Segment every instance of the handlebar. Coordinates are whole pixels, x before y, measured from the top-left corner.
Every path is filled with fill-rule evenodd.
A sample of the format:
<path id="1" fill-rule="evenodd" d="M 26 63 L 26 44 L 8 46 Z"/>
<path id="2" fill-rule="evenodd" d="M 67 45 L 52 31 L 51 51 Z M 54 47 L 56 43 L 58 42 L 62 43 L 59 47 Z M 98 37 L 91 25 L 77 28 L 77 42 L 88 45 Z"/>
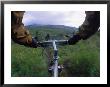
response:
<path id="1" fill-rule="evenodd" d="M 38 42 L 38 43 L 40 46 L 41 47 L 52 47 L 54 42 L 56 45 L 60 45 L 63 46 L 68 44 L 68 40 L 49 40 L 47 41 Z"/>
<path id="2" fill-rule="evenodd" d="M 60 46 L 68 45 L 68 40 L 47 40 L 49 41 L 44 41 L 36 43 L 40 46 L 38 47 L 53 47 L 53 51 L 54 49 L 53 54 L 54 52 L 53 59 L 54 61 L 51 69 L 52 71 L 52 76 L 54 77 L 58 77 L 58 72 L 59 74 L 58 69 L 58 60 L 59 56 L 58 58 L 58 52 L 57 45 L 62 45 Z"/>

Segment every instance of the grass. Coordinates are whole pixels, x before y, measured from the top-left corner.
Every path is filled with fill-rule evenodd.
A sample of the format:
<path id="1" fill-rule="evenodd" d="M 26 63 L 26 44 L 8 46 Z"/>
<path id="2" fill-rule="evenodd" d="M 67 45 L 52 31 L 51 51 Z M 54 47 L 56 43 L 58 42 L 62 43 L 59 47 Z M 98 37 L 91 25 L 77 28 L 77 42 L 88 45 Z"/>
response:
<path id="1" fill-rule="evenodd" d="M 26 77 L 30 76 L 34 77 L 32 76 L 38 76 L 38 77 L 42 76 L 46 76 L 48 75 L 47 68 L 45 61 L 45 60 L 42 56 L 41 51 L 43 50 L 39 49 L 29 48 L 22 46 L 21 46 L 17 44 L 13 44 L 12 47 L 12 61 L 11 59 L 12 63 L 12 76 L 21 76 L 25 77 L 26 75 Z"/>
<path id="2" fill-rule="evenodd" d="M 97 37 L 97 40 L 92 40 L 96 38 L 96 36 L 94 36 L 92 37 L 86 41 L 81 41 L 76 44 L 77 45 L 70 46 L 66 46 L 64 49 L 63 46 L 61 50 L 60 48 L 60 57 L 63 59 L 60 59 L 60 63 L 64 65 L 66 73 L 64 76 L 73 77 L 73 76 L 76 77 L 93 77 L 91 76 L 95 77 L 100 76 L 100 49 L 95 45 L 100 42 Z"/>
<path id="3" fill-rule="evenodd" d="M 64 68 L 61 74 L 62 77 L 96 77 L 100 76 L 100 34 L 98 31 L 97 33 L 88 39 L 86 40 L 82 40 L 77 43 L 78 44 L 67 46 L 59 47 L 59 64 L 63 64 Z M 14 43 L 12 43 L 11 50 L 11 75 L 14 77 L 47 77 L 49 76 L 48 72 L 47 61 L 46 57 L 42 55 L 42 48 L 30 48 Z"/>

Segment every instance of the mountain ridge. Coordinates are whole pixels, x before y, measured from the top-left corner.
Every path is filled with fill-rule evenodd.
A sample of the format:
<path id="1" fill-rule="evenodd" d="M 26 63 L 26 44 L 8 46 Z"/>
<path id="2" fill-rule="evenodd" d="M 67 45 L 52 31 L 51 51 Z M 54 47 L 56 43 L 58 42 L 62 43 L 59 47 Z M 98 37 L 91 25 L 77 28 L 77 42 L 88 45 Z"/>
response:
<path id="1" fill-rule="evenodd" d="M 63 25 L 47 25 L 35 24 L 31 24 L 33 25 L 28 25 L 24 27 L 31 28 L 32 29 L 37 27 L 38 28 L 46 28 L 57 29 L 55 28 L 60 29 L 69 29 L 74 30 L 72 29 L 76 29 L 78 28 L 74 27 Z"/>

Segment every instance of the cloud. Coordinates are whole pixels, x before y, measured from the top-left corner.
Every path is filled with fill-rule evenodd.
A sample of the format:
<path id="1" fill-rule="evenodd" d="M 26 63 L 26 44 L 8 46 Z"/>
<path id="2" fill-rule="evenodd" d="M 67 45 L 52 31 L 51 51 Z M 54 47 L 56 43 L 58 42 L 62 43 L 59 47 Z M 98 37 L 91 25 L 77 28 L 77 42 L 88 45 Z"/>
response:
<path id="1" fill-rule="evenodd" d="M 36 24 L 40 24 L 49 25 L 47 24 L 52 25 L 62 25 L 73 26 L 77 27 L 81 25 L 83 22 L 85 18 L 85 12 L 70 11 L 61 11 L 63 12 L 57 11 L 28 11 L 26 12 L 25 13 L 23 19 L 23 23 L 26 25 Z"/>

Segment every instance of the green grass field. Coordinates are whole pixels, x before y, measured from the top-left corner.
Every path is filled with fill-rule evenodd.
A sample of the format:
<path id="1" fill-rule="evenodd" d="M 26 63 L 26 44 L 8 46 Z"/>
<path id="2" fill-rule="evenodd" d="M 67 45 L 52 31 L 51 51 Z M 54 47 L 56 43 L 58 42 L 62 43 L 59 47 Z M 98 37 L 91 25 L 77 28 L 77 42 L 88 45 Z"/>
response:
<path id="1" fill-rule="evenodd" d="M 61 64 L 65 67 L 64 68 L 61 74 L 62 77 L 96 77 L 100 76 L 100 34 L 98 31 L 97 33 L 88 39 L 86 40 L 82 40 L 77 43 L 78 44 L 67 46 L 59 47 L 59 64 Z M 12 41 L 11 52 L 11 76 L 16 77 L 49 77 L 48 69 L 47 64 L 47 60 L 46 56 L 42 54 L 43 49 L 41 48 L 30 48 L 17 44 L 13 42 Z M 53 33 L 55 31 L 48 31 Z M 31 32 L 33 33 L 32 30 Z M 57 33 L 56 31 L 55 33 Z"/>

